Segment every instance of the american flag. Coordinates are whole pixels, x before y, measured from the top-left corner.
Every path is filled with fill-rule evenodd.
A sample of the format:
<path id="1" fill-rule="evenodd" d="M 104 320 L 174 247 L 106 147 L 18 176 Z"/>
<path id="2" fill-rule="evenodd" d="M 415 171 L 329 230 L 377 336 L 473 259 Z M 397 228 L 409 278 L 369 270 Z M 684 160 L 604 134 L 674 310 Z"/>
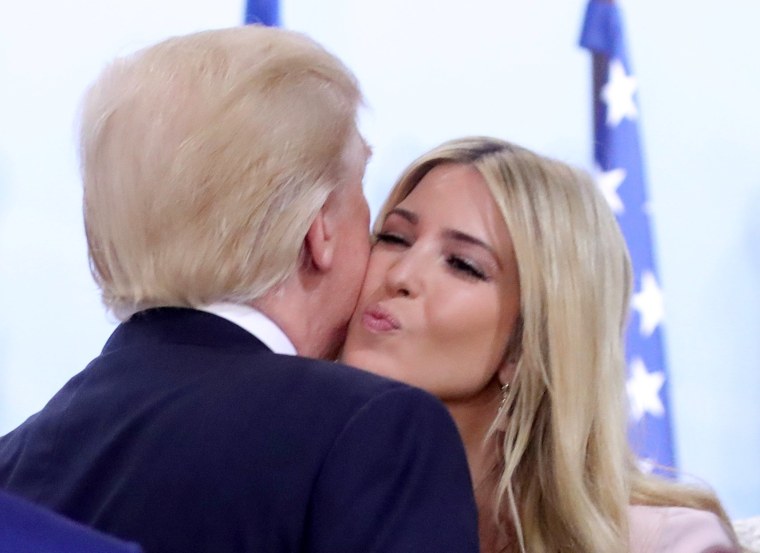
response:
<path id="1" fill-rule="evenodd" d="M 245 23 L 250 24 L 257 23 L 269 26 L 279 26 L 280 21 L 278 0 L 247 0 L 245 16 Z"/>
<path id="2" fill-rule="evenodd" d="M 590 0 L 587 7 L 580 44 L 592 52 L 594 71 L 594 152 L 598 184 L 616 215 L 630 250 L 634 271 L 634 292 L 629 326 L 627 332 L 627 389 L 630 407 L 630 433 L 631 445 L 638 455 L 643 468 L 653 471 L 662 466 L 675 468 L 668 400 L 668 383 L 663 351 L 662 323 L 664 315 L 663 298 L 654 261 L 650 216 L 638 129 L 640 111 L 637 100 L 638 84 L 626 51 L 622 17 L 619 7 L 612 1 Z"/>

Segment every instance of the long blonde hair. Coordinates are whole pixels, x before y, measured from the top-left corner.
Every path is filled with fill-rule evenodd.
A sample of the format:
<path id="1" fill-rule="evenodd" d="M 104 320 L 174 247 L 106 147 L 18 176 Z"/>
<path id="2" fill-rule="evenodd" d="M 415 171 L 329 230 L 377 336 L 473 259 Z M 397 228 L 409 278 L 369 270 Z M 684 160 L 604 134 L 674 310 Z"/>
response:
<path id="1" fill-rule="evenodd" d="M 445 162 L 473 165 L 483 176 L 505 220 L 513 242 L 520 280 L 521 312 L 514 336 L 506 337 L 507 357 L 518 360 L 511 390 L 488 437 L 496 450 L 498 483 L 494 498 L 498 526 L 514 531 L 522 552 L 539 553 L 581 552 L 620 553 L 628 551 L 628 505 L 633 504 L 687 506 L 716 512 L 730 530 L 726 516 L 714 494 L 642 474 L 636 465 L 627 440 L 626 423 L 624 335 L 632 284 L 631 265 L 626 245 L 613 214 L 588 175 L 565 164 L 494 138 L 475 137 L 448 141 L 413 162 L 397 183 L 377 220 L 383 221 L 387 212 L 405 198 L 430 169 Z"/>

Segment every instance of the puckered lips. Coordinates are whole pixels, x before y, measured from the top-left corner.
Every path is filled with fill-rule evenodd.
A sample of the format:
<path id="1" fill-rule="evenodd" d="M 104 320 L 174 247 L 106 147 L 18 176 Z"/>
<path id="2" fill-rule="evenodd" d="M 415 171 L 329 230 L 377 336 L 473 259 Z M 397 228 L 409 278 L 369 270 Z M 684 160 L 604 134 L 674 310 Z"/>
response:
<path id="1" fill-rule="evenodd" d="M 401 324 L 391 312 L 379 304 L 375 304 L 368 307 L 364 312 L 362 316 L 362 324 L 369 331 L 378 333 L 391 332 L 401 328 Z"/>

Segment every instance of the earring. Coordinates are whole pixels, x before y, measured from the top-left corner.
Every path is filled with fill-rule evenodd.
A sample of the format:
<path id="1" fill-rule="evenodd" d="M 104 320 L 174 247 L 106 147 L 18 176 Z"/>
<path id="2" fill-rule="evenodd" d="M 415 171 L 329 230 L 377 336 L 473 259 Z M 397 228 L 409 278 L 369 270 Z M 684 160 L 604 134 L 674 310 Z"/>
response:
<path id="1" fill-rule="evenodd" d="M 509 382 L 505 383 L 501 386 L 501 399 L 499 407 L 499 411 L 501 411 L 504 407 L 506 403 L 510 386 Z"/>
<path id="2" fill-rule="evenodd" d="M 506 431 L 507 423 L 507 415 L 505 412 L 505 408 L 509 393 L 510 383 L 506 383 L 501 386 L 501 398 L 499 406 L 494 424 L 494 428 L 502 432 Z"/>

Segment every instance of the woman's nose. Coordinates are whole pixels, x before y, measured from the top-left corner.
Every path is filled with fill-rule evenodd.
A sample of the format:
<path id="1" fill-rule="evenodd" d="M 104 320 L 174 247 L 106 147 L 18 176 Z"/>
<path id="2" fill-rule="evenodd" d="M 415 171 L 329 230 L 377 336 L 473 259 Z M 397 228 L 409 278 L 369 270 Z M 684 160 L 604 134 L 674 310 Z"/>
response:
<path id="1" fill-rule="evenodd" d="M 424 261 L 421 253 L 411 248 L 398 255 L 388 269 L 385 280 L 388 293 L 392 296 L 415 297 L 419 294 L 422 288 L 422 284 Z"/>

